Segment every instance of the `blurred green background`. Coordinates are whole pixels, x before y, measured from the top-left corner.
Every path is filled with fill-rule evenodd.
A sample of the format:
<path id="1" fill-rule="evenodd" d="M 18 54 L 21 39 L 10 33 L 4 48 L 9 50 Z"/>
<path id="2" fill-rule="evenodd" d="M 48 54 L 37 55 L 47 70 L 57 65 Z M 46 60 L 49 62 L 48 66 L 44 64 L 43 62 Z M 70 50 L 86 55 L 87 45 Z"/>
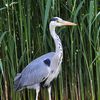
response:
<path id="1" fill-rule="evenodd" d="M 75 27 L 65 27 L 57 28 L 56 32 L 57 31 L 62 41 L 63 46 L 64 56 L 62 66 L 62 70 L 57 79 L 53 82 L 52 89 L 52 100 L 100 100 L 100 0 L 0 0 L 0 94 L 1 100 L 35 100 L 35 91 L 26 89 L 22 91 L 17 93 L 14 91 L 14 87 L 13 83 L 16 73 L 21 72 L 24 67 L 30 62 L 37 57 L 41 55 L 50 51 L 54 51 L 55 48 L 54 43 L 49 33 L 49 29 L 48 25 L 52 17 L 58 16 L 65 20 L 71 21 L 76 23 L 79 25 Z M 39 100 L 48 100 L 47 94 L 47 89 L 41 89 L 39 96 Z"/>

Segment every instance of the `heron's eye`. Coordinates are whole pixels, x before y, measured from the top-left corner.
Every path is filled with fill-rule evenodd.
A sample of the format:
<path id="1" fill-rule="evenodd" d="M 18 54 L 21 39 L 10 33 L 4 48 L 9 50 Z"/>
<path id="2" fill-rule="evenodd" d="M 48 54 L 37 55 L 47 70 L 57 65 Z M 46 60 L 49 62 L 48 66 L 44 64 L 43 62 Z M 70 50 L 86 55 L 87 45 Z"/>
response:
<path id="1" fill-rule="evenodd" d="M 59 23 L 59 20 L 58 20 L 55 22 Z"/>

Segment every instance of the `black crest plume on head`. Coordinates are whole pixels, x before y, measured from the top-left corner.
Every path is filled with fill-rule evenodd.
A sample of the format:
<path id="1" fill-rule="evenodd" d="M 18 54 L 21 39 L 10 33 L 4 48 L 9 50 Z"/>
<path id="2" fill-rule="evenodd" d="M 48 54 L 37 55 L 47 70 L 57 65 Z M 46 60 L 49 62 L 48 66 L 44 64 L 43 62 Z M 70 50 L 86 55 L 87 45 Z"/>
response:
<path id="1" fill-rule="evenodd" d="M 57 21 L 59 19 L 55 17 L 50 20 L 51 21 Z"/>

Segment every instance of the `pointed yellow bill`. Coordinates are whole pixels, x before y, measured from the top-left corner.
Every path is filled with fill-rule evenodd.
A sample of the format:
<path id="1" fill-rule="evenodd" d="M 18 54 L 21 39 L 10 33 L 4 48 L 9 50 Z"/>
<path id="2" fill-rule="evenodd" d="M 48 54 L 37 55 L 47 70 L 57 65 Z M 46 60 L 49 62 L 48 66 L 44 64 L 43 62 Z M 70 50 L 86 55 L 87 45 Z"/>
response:
<path id="1" fill-rule="evenodd" d="M 76 26 L 77 24 L 71 22 L 65 21 L 63 21 L 63 25 L 72 26 Z"/>

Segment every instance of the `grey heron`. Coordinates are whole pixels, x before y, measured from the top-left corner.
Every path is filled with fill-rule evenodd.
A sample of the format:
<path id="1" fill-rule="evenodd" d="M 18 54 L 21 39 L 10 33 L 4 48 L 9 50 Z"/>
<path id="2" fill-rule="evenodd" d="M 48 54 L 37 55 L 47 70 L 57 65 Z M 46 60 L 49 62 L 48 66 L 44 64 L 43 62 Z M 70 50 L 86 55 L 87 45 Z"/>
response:
<path id="1" fill-rule="evenodd" d="M 43 87 L 47 86 L 48 88 L 49 100 L 51 100 L 51 84 L 50 86 L 51 81 L 53 81 L 58 75 L 60 71 L 61 67 L 62 60 L 63 56 L 63 50 L 60 38 L 59 37 L 56 33 L 55 30 L 56 27 L 58 27 L 66 25 L 71 26 L 76 25 L 75 23 L 69 22 L 62 19 L 58 17 L 53 17 L 51 20 L 49 25 L 50 33 L 54 41 L 55 45 L 55 52 L 51 52 L 43 55 L 37 58 L 31 62 L 23 69 L 21 73 L 18 73 L 14 79 L 14 87 L 16 91 L 19 91 L 25 88 L 27 88 L 32 89 L 32 88 L 36 90 L 36 100 L 38 100 L 38 96 L 40 89 L 41 85 L 41 83 Z"/>

